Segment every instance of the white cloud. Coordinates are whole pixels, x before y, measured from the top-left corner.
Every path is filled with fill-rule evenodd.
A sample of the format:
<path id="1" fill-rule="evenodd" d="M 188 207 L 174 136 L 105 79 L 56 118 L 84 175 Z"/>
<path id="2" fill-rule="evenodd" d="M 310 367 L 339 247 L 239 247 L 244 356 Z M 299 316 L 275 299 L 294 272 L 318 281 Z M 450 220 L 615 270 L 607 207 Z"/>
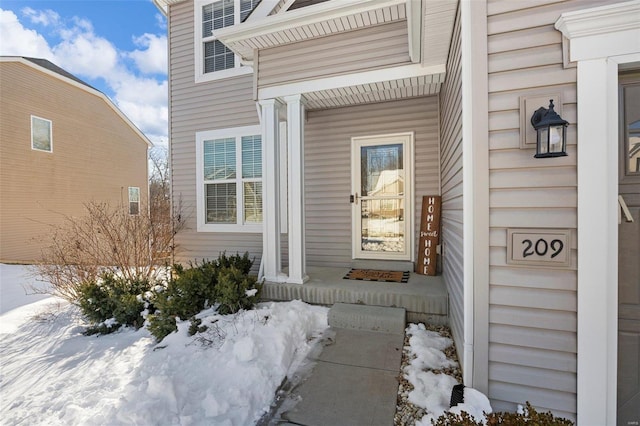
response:
<path id="1" fill-rule="evenodd" d="M 167 29 L 167 21 L 165 16 L 160 13 L 156 13 L 155 15 L 156 23 L 159 29 L 163 30 L 163 31 Z"/>
<path id="2" fill-rule="evenodd" d="M 51 60 L 54 56 L 48 43 L 45 38 L 36 31 L 26 28 L 19 22 L 18 18 L 12 11 L 0 9 L 0 55 L 7 56 L 21 56 L 45 58 Z"/>
<path id="3" fill-rule="evenodd" d="M 167 74 L 167 41 L 166 36 L 162 36 L 146 33 L 134 39 L 134 44 L 144 49 L 135 51 L 128 53 L 129 57 L 133 59 L 139 69 L 144 73 L 151 74 L 156 73 Z"/>
<path id="4" fill-rule="evenodd" d="M 59 14 L 54 11 L 50 10 L 38 11 L 33 9 L 29 7 L 22 8 L 23 15 L 29 19 L 31 23 L 38 24 L 46 26 L 54 26 L 60 24 L 60 18 Z"/>
<path id="5" fill-rule="evenodd" d="M 47 26 L 58 39 L 56 44 L 50 45 L 46 38 L 35 30 L 27 28 L 14 12 L 0 9 L 0 55 L 13 56 L 27 56 L 45 58 L 82 79 L 103 80 L 113 92 L 108 94 L 122 111 L 153 142 L 166 141 L 168 116 L 166 71 L 167 65 L 167 41 L 165 35 L 144 34 L 133 39 L 139 48 L 131 52 L 120 50 L 107 39 L 96 34 L 90 21 L 76 17 L 69 20 L 62 19 L 57 13 L 50 10 L 40 11 L 25 7 L 22 11 L 25 20 L 34 24 Z M 164 76 L 159 79 L 139 75 L 139 72 Z M 131 59 L 137 69 L 130 69 L 127 65 Z"/>

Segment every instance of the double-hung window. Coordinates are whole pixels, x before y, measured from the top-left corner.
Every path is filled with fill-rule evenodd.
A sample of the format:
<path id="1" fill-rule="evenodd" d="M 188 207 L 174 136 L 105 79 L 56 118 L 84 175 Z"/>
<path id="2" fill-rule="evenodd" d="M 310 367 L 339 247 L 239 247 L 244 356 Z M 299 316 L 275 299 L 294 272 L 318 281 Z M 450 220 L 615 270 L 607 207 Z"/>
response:
<path id="1" fill-rule="evenodd" d="M 128 187 L 129 212 L 130 215 L 138 215 L 140 212 L 140 187 Z"/>
<path id="2" fill-rule="evenodd" d="M 197 231 L 236 232 L 262 232 L 262 142 L 260 126 L 248 126 L 238 128 L 200 132 L 196 133 L 197 201 Z"/>
<path id="3" fill-rule="evenodd" d="M 196 0 L 195 7 L 195 15 L 196 29 L 195 34 L 196 82 L 213 80 L 252 72 L 251 67 L 241 66 L 238 57 L 226 46 L 214 37 L 213 31 L 243 22 L 259 2 L 261 0 L 219 0 L 215 1 L 207 0 Z"/>

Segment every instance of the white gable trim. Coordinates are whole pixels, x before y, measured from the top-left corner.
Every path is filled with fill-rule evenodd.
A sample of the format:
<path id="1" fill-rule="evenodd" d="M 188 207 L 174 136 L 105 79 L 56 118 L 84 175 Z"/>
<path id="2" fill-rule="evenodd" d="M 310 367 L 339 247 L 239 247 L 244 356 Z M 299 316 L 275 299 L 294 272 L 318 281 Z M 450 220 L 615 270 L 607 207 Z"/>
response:
<path id="1" fill-rule="evenodd" d="M 615 424 L 617 400 L 618 234 L 617 209 L 618 179 L 618 143 L 603 143 L 618 140 L 618 74 L 620 65 L 640 62 L 640 1 L 633 1 L 562 14 L 555 25 L 570 42 L 571 61 L 577 61 L 578 137 L 578 371 L 577 417 L 580 424 Z"/>

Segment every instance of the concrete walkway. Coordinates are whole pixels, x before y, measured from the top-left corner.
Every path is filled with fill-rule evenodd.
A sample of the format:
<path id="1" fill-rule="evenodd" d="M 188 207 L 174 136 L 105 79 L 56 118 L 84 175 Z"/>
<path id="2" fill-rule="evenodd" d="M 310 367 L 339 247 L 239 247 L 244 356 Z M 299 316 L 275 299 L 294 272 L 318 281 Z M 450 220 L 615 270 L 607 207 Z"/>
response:
<path id="1" fill-rule="evenodd" d="M 337 303 L 331 309 L 329 315 L 330 331 L 321 351 L 312 354 L 309 359 L 314 366 L 307 379 L 292 389 L 282 406 L 281 413 L 268 423 L 282 425 L 329 426 L 360 426 L 371 425 L 392 426 L 395 412 L 405 327 L 405 309 Z"/>

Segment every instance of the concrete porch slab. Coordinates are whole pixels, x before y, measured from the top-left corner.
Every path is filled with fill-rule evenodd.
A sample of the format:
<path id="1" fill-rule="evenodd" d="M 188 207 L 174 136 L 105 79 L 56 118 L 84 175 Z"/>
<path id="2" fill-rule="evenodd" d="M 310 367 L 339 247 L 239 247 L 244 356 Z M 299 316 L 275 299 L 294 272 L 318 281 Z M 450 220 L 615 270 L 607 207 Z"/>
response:
<path id="1" fill-rule="evenodd" d="M 448 296 L 444 280 L 441 276 L 430 277 L 411 273 L 408 283 L 394 283 L 363 281 L 343 279 L 350 268 L 308 267 L 307 272 L 309 280 L 303 284 L 276 283 L 266 282 L 262 291 L 262 299 L 267 300 L 283 301 L 297 299 L 309 303 L 329 306 L 338 303 L 343 303 L 404 308 L 406 312 L 406 322 L 426 322 L 432 324 L 447 324 L 448 308 Z"/>

